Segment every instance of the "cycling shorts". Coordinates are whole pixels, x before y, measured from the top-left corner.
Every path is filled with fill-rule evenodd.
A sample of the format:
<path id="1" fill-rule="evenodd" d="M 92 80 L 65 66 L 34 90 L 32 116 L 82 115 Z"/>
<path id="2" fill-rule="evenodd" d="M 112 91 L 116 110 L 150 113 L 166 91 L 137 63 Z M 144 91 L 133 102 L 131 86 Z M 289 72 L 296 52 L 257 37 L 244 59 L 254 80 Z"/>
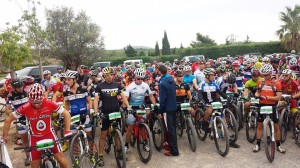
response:
<path id="1" fill-rule="evenodd" d="M 264 104 L 260 104 L 258 105 L 259 109 L 263 106 L 272 106 L 273 113 L 270 115 L 271 118 L 274 123 L 278 123 L 279 121 L 279 116 L 276 105 L 268 105 Z M 266 117 L 266 115 L 264 114 L 260 114 L 260 111 L 258 114 L 258 122 L 263 122 Z"/>
<path id="2" fill-rule="evenodd" d="M 57 138 L 54 132 L 54 130 L 50 130 L 52 131 L 42 136 L 35 136 L 29 135 L 29 146 L 36 146 L 36 142 L 41 141 L 39 140 L 49 139 L 53 139 L 55 142 L 57 139 Z M 41 156 L 42 152 L 43 151 L 39 151 L 33 150 L 30 153 L 30 160 L 32 161 L 39 160 Z M 60 152 L 62 152 L 62 148 L 60 144 L 61 143 L 54 143 L 54 147 L 49 150 L 54 154 L 54 155 Z"/>
<path id="3" fill-rule="evenodd" d="M 109 126 L 110 127 L 111 122 L 108 117 L 107 115 L 107 117 L 103 117 L 102 120 L 102 124 L 101 131 L 105 131 L 108 130 Z M 121 119 L 117 119 L 116 121 L 120 124 L 121 123 Z"/>

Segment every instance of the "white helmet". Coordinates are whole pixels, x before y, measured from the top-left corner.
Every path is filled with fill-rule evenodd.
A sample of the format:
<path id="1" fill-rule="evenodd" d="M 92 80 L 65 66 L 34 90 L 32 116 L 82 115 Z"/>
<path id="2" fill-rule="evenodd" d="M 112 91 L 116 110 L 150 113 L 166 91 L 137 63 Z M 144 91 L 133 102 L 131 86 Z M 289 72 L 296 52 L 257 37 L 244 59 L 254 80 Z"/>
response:
<path id="1" fill-rule="evenodd" d="M 263 64 L 262 68 L 261 69 L 261 74 L 264 75 L 271 74 L 273 70 L 273 68 L 271 64 Z"/>
<path id="2" fill-rule="evenodd" d="M 105 74 L 113 74 L 114 72 L 113 68 L 111 67 L 106 67 L 102 69 L 102 72 Z"/>
<path id="3" fill-rule="evenodd" d="M 140 68 L 136 68 L 134 72 L 135 77 L 140 78 L 144 78 L 146 74 L 144 69 Z"/>
<path id="4" fill-rule="evenodd" d="M 44 72 L 43 70 L 43 75 L 48 74 L 52 75 L 51 74 L 51 71 L 47 70 L 45 70 Z"/>
<path id="5" fill-rule="evenodd" d="M 269 62 L 270 60 L 270 58 L 268 57 L 264 57 L 262 60 L 262 62 Z"/>
<path id="6" fill-rule="evenodd" d="M 183 69 L 183 71 L 191 71 L 192 70 L 190 66 L 185 66 Z"/>
<path id="7" fill-rule="evenodd" d="M 290 59 L 289 62 L 289 66 L 297 66 L 298 64 L 298 62 L 296 58 L 294 57 Z"/>
<path id="8" fill-rule="evenodd" d="M 77 78 L 78 71 L 77 73 L 77 71 L 67 70 L 65 74 L 65 78 L 72 78 L 73 79 Z"/>
<path id="9" fill-rule="evenodd" d="M 287 75 L 292 74 L 292 70 L 288 69 L 286 69 L 282 71 L 282 74 L 289 74 Z"/>

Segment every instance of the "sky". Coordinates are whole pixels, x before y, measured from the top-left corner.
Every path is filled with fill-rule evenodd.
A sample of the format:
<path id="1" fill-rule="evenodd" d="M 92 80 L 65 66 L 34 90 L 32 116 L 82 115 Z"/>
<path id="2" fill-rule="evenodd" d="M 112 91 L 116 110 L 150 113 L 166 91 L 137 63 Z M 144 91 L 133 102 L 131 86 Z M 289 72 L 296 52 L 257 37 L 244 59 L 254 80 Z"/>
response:
<path id="1" fill-rule="evenodd" d="M 227 37 L 233 33 L 237 41 L 245 41 L 248 34 L 251 41 L 275 41 L 279 39 L 274 32 L 279 29 L 282 22 L 279 20 L 280 12 L 286 12 L 286 5 L 293 8 L 296 4 L 300 5 L 299 0 L 40 0 L 41 4 L 38 8 L 38 17 L 41 21 L 42 25 L 45 25 L 45 9 L 51 9 L 62 6 L 67 7 L 72 7 L 76 13 L 82 10 L 90 17 L 92 21 L 101 27 L 101 35 L 104 37 L 105 49 L 121 49 L 125 47 L 129 44 L 132 46 L 145 46 L 153 48 L 157 40 L 161 49 L 162 39 L 165 31 L 166 31 L 171 48 L 175 47 L 179 48 L 181 44 L 185 47 L 189 46 L 191 42 L 196 40 L 196 33 L 198 32 L 208 36 L 219 44 L 224 44 Z M 28 9 L 28 5 L 27 0 L 0 0 L 1 4 L 0 16 L 0 31 L 7 27 L 6 23 L 8 22 L 12 25 L 16 24 L 23 11 Z"/>

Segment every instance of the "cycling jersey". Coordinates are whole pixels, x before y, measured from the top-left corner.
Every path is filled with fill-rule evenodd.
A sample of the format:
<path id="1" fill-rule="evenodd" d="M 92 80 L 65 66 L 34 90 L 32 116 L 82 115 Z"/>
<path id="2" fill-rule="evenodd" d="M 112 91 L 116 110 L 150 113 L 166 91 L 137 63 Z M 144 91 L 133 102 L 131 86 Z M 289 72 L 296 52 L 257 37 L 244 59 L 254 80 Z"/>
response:
<path id="1" fill-rule="evenodd" d="M 46 90 L 53 84 L 58 82 L 53 78 L 51 76 L 51 79 L 49 80 L 44 79 L 41 83 L 45 88 Z"/>
<path id="2" fill-rule="evenodd" d="M 60 96 L 57 96 L 56 102 L 63 102 L 64 100 L 63 91 L 64 93 L 64 85 L 60 82 L 58 82 L 53 84 L 49 87 L 48 91 L 49 89 L 49 92 L 53 92 L 53 94 L 57 92 L 61 93 L 58 95 Z"/>
<path id="3" fill-rule="evenodd" d="M 7 104 L 12 105 L 13 105 L 14 109 L 17 109 L 22 105 L 28 102 L 28 98 L 26 93 L 25 91 L 19 92 L 11 91 L 13 92 L 9 93 L 7 100 Z"/>
<path id="4" fill-rule="evenodd" d="M 257 82 L 261 79 L 259 78 L 258 77 L 257 81 L 255 81 L 252 79 L 248 80 L 245 84 L 245 88 L 250 89 L 248 90 L 252 91 L 253 95 L 254 93 L 255 95 L 256 89 L 253 89 L 257 87 Z"/>
<path id="5" fill-rule="evenodd" d="M 243 83 L 244 75 L 242 72 L 236 72 L 238 73 L 234 72 L 233 72 L 236 76 L 236 81 L 237 87 L 243 87 Z"/>
<path id="6" fill-rule="evenodd" d="M 248 68 L 244 70 L 244 78 L 247 78 L 245 79 L 250 80 L 252 78 L 251 69 L 252 68 Z"/>
<path id="7" fill-rule="evenodd" d="M 195 80 L 195 76 L 191 74 L 187 75 L 183 75 L 183 81 L 185 84 L 192 85 L 193 83 L 194 78 Z"/>
<path id="8" fill-rule="evenodd" d="M 188 92 L 189 90 L 190 92 L 190 87 L 186 84 L 182 83 L 178 85 L 178 84 L 175 83 L 176 95 L 176 101 L 182 103 L 183 103 L 187 100 Z"/>
<path id="9" fill-rule="evenodd" d="M 101 110 L 103 114 L 108 114 L 112 112 L 117 112 L 121 109 L 119 109 L 119 104 L 118 100 L 117 95 L 119 95 L 123 89 L 123 88 L 120 83 L 113 82 L 109 83 L 105 82 L 101 82 L 103 83 L 98 84 L 95 90 L 95 96 L 99 96 L 102 101 L 102 103 Z"/>
<path id="10" fill-rule="evenodd" d="M 202 70 L 201 72 L 198 68 L 194 73 L 194 75 L 196 79 L 198 85 L 203 82 L 205 81 L 205 76 Z"/>
<path id="11" fill-rule="evenodd" d="M 70 110 L 71 116 L 79 114 L 83 114 L 87 113 L 87 100 L 86 98 L 90 95 L 86 92 L 88 91 L 80 86 L 78 86 L 78 87 L 75 94 L 69 88 L 63 93 L 65 100 L 66 101 L 70 103 Z"/>
<path id="12" fill-rule="evenodd" d="M 297 81 L 296 81 L 292 79 L 288 80 L 290 81 L 281 80 L 282 92 L 283 94 L 287 94 L 291 95 L 296 93 L 300 91 L 300 87 Z"/>
<path id="13" fill-rule="evenodd" d="M 217 99 L 215 98 L 217 98 L 216 94 L 219 89 L 220 91 L 220 89 L 216 83 L 212 82 L 210 83 L 202 82 L 200 85 L 199 91 L 202 92 L 203 96 L 203 100 L 207 103 L 209 103 L 217 101 Z M 200 99 L 201 101 L 201 98 Z"/>
<path id="14" fill-rule="evenodd" d="M 45 98 L 42 103 L 42 107 L 38 109 L 34 108 L 32 104 L 28 102 L 23 105 L 20 107 L 14 112 L 12 112 L 15 117 L 18 118 L 25 116 L 28 121 L 30 130 L 30 134 L 33 136 L 43 136 L 51 132 L 52 131 L 51 118 L 52 112 L 56 112 L 60 114 L 65 110 L 61 107 L 61 106 L 50 100 Z"/>
<path id="15" fill-rule="evenodd" d="M 260 91 L 260 96 L 276 96 L 276 92 L 280 92 L 282 91 L 282 87 L 280 82 L 275 80 L 276 79 L 269 80 L 267 81 L 263 79 L 257 82 L 257 87 Z M 266 99 L 268 100 L 260 100 L 260 104 L 276 105 L 277 101 Z"/>
<path id="16" fill-rule="evenodd" d="M 222 76 L 218 78 L 217 79 L 215 82 L 223 93 L 227 93 L 226 92 L 229 86 L 229 82 L 228 84 L 224 79 L 224 76 Z"/>
<path id="17" fill-rule="evenodd" d="M 138 85 L 134 82 L 132 82 L 127 88 L 125 92 L 125 94 L 128 98 L 129 97 L 130 102 L 129 102 L 131 106 L 140 106 L 144 105 L 145 94 L 147 93 L 147 94 L 151 93 L 151 91 L 148 85 L 149 84 L 147 84 L 143 82 L 139 85 Z"/>

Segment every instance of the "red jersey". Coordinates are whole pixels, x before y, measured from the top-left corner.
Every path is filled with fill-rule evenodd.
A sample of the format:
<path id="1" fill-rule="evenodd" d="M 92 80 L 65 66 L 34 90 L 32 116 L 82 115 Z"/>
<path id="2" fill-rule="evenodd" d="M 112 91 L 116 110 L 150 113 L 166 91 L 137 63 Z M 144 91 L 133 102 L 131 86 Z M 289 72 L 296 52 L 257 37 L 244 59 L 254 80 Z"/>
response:
<path id="1" fill-rule="evenodd" d="M 297 81 L 296 81 L 292 79 L 287 82 L 283 80 L 281 80 L 282 89 L 282 93 L 284 94 L 288 94 L 290 95 L 294 94 L 299 91 L 300 91 L 300 87 Z"/>
<path id="2" fill-rule="evenodd" d="M 197 62 L 195 62 L 194 64 L 193 62 L 191 69 L 192 67 L 192 73 L 194 73 L 198 68 L 199 67 Z"/>
<path id="3" fill-rule="evenodd" d="M 54 95 L 57 91 L 60 92 L 60 95 L 57 97 L 56 102 L 63 102 L 64 100 L 63 93 L 64 89 L 64 85 L 60 82 L 56 82 L 58 83 L 54 83 L 49 87 L 48 91 L 49 89 L 49 92 L 53 92 Z"/>
<path id="4" fill-rule="evenodd" d="M 52 124 L 51 117 L 53 112 L 61 113 L 65 110 L 60 106 L 54 102 L 45 98 L 43 101 L 42 107 L 38 109 L 35 109 L 31 103 L 29 102 L 26 103 L 17 109 L 13 114 L 16 118 L 21 118 L 19 117 L 25 116 L 28 121 L 30 130 L 30 134 L 34 136 L 43 136 L 51 132 L 52 130 Z"/>
<path id="5" fill-rule="evenodd" d="M 4 84 L 6 87 L 6 91 L 9 93 L 11 93 L 13 90 L 11 86 L 11 78 L 10 78 L 6 80 Z"/>

